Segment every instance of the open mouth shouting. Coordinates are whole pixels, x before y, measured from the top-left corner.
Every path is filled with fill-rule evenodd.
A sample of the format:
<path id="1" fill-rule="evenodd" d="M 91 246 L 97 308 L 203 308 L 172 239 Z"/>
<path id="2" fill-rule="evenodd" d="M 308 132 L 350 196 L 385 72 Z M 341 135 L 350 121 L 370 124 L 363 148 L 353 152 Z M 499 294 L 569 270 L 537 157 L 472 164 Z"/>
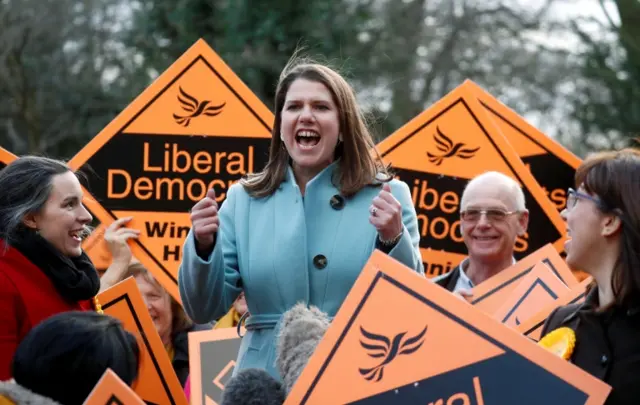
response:
<path id="1" fill-rule="evenodd" d="M 298 147 L 303 150 L 310 150 L 314 148 L 319 143 L 321 138 L 319 134 L 312 130 L 299 130 L 295 136 L 295 140 Z"/>

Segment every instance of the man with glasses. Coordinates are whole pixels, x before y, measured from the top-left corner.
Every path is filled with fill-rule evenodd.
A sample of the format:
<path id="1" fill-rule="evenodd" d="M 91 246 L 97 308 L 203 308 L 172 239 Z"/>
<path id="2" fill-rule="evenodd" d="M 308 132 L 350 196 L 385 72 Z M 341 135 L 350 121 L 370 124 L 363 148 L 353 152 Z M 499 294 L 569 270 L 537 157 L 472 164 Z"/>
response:
<path id="1" fill-rule="evenodd" d="M 433 279 L 434 282 L 452 292 L 468 296 L 468 290 L 516 263 L 513 253 L 517 237 L 525 234 L 528 225 L 529 213 L 525 206 L 524 194 L 519 184 L 511 178 L 499 172 L 486 172 L 472 179 L 467 185 L 461 197 L 460 211 L 462 235 L 469 254 L 458 266 L 448 273 Z"/>

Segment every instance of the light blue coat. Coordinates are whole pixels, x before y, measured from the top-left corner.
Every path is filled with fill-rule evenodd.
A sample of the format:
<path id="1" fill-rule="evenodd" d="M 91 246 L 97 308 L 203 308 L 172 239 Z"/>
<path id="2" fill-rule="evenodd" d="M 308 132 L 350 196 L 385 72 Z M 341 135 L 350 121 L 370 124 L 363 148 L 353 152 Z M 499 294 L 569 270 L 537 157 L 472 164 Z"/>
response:
<path id="1" fill-rule="evenodd" d="M 250 315 L 246 322 L 247 332 L 243 339 L 236 363 L 236 371 L 246 368 L 259 368 L 267 370 L 275 378 L 280 379 L 275 366 L 275 339 L 282 314 L 299 301 L 314 305 L 334 317 L 375 247 L 377 231 L 369 222 L 369 206 L 381 187 L 366 187 L 353 197 L 345 200 L 343 209 L 337 210 L 330 205 L 331 198 L 340 192 L 332 185 L 331 176 L 337 164 L 333 163 L 308 183 L 303 198 L 290 168 L 286 180 L 273 195 L 259 199 L 250 197 L 239 183 L 231 187 L 219 211 L 220 224 L 213 252 L 206 262 L 198 256 L 195 249 L 195 240 L 191 232 L 186 239 L 178 278 L 181 297 L 186 312 L 195 322 L 202 323 L 214 321 L 226 313 L 240 292 L 244 289 Z M 408 186 L 399 180 L 392 180 L 390 184 L 393 196 L 401 203 L 404 228 L 402 237 L 389 255 L 419 273 L 424 273 L 419 247 L 419 234 L 416 214 Z M 326 256 L 326 268 L 318 269 L 314 264 L 314 257 L 319 254 Z"/>

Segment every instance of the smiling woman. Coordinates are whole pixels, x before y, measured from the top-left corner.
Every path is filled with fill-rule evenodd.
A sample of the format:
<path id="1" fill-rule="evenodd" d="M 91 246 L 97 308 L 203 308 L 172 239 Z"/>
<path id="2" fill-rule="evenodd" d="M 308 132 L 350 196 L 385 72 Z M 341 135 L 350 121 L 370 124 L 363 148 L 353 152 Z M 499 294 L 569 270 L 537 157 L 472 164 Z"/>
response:
<path id="1" fill-rule="evenodd" d="M 82 239 L 88 232 L 88 225 L 92 217 L 82 204 L 82 190 L 79 180 L 64 162 L 42 157 L 25 156 L 15 160 L 0 172 L 0 381 L 11 377 L 9 365 L 15 349 L 31 328 L 45 319 L 58 313 L 73 310 L 94 310 L 93 299 L 100 288 L 100 281 L 93 265 L 81 247 Z"/>
<path id="2" fill-rule="evenodd" d="M 225 314 L 240 294 L 244 291 L 249 314 L 245 319 L 246 334 L 242 340 L 235 369 L 260 368 L 280 379 L 279 373 L 274 367 L 275 345 L 284 313 L 298 302 L 316 306 L 331 316 L 335 315 L 373 251 L 379 249 L 420 275 L 424 270 L 418 246 L 419 234 L 416 213 L 407 184 L 395 179 L 375 151 L 373 139 L 366 126 L 353 89 L 339 73 L 324 65 L 295 58 L 284 69 L 276 89 L 275 116 L 268 163 L 262 172 L 249 174 L 229 189 L 219 212 L 214 190 L 192 207 L 190 214 L 192 228 L 185 241 L 181 266 L 178 274 L 180 293 L 187 314 L 197 322 L 210 322 Z"/>
<path id="3" fill-rule="evenodd" d="M 156 329 L 166 349 L 180 383 L 184 387 L 189 371 L 189 358 L 188 335 L 191 332 L 206 330 L 213 328 L 211 324 L 196 325 L 186 315 L 182 307 L 158 282 L 144 267 L 141 263 L 134 261 L 129 266 L 123 278 L 134 277 Z"/>
<path id="4" fill-rule="evenodd" d="M 579 269 L 593 277 L 594 282 L 583 302 L 560 307 L 549 315 L 542 332 L 544 338 L 540 341 L 543 346 L 549 347 L 559 335 L 572 344 L 562 346 L 566 358 L 574 364 L 610 385 L 613 389 L 605 405 L 637 404 L 640 397 L 640 271 L 640 207 L 640 150 L 630 148 L 619 151 L 602 152 L 588 157 L 576 171 L 574 189 L 569 189 L 567 205 L 561 214 L 567 224 L 568 240 L 565 246 L 567 253 L 566 262 L 573 269 Z"/>

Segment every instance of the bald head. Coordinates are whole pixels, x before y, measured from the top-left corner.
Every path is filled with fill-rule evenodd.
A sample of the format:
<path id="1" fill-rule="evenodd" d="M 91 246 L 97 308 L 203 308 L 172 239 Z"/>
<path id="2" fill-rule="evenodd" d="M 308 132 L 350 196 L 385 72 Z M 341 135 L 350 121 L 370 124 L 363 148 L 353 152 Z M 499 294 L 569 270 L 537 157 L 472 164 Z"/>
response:
<path id="1" fill-rule="evenodd" d="M 524 192 L 518 183 L 510 177 L 495 171 L 490 171 L 477 176 L 468 183 L 462 195 L 460 206 L 461 210 L 465 210 L 470 201 L 474 200 L 478 197 L 483 198 L 485 196 L 502 202 L 507 210 L 522 211 L 526 210 Z"/>

